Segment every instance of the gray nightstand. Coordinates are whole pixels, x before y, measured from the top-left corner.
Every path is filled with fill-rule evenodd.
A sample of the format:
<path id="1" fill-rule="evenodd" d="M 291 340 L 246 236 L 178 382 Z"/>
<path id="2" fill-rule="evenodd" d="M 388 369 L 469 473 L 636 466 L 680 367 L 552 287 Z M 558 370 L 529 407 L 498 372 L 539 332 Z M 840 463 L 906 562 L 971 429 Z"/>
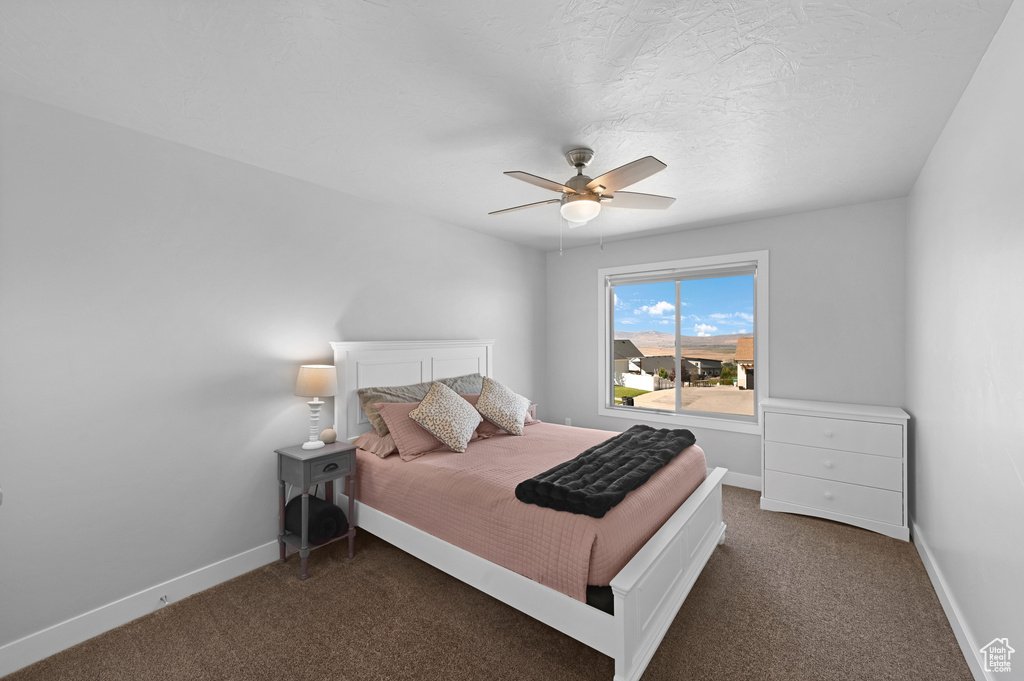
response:
<path id="1" fill-rule="evenodd" d="M 299 549 L 301 560 L 300 579 L 307 579 L 307 562 L 309 553 L 308 532 L 308 506 L 309 488 L 319 483 L 325 483 L 325 499 L 334 503 L 333 481 L 344 476 L 347 481 L 348 510 L 347 515 L 349 526 L 348 533 L 328 541 L 349 538 L 349 557 L 353 557 L 356 531 L 354 519 L 354 506 L 356 467 L 356 445 L 344 443 L 333 443 L 319 449 L 305 450 L 298 446 L 277 450 L 279 477 L 279 529 L 280 561 L 284 561 L 288 555 L 285 547 L 291 546 Z M 285 531 L 286 482 L 298 486 L 302 494 L 301 537 Z"/>

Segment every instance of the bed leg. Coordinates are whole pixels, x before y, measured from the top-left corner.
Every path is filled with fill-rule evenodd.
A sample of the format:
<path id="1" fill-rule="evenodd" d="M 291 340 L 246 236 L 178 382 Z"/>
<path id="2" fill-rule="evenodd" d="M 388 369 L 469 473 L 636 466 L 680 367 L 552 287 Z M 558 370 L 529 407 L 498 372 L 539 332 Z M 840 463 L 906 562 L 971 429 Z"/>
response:
<path id="1" fill-rule="evenodd" d="M 725 530 L 723 530 L 721 535 L 718 541 L 718 546 L 724 545 L 726 537 L 725 532 Z"/>

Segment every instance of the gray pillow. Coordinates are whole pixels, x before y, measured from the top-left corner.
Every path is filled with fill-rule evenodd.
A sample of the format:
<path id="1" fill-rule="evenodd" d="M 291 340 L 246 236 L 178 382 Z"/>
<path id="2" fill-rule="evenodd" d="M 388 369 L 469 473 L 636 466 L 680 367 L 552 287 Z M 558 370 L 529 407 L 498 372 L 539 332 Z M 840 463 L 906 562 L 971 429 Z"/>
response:
<path id="1" fill-rule="evenodd" d="M 434 382 L 432 381 L 411 385 L 362 388 L 357 390 L 361 406 L 368 419 L 376 431 L 382 436 L 386 435 L 390 432 L 374 405 L 376 403 L 414 403 L 422 401 L 427 394 Z M 478 373 L 436 380 L 459 394 L 477 394 L 481 392 L 483 377 Z"/>

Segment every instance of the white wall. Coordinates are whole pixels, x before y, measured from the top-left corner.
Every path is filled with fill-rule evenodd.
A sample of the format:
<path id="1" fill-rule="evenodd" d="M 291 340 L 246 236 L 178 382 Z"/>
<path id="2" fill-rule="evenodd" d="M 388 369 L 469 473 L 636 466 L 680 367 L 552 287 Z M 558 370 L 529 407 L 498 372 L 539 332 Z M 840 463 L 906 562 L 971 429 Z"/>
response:
<path id="1" fill-rule="evenodd" d="M 912 416 L 911 471 L 911 516 L 915 523 L 915 541 L 924 546 L 964 630 L 968 656 L 996 637 L 1007 637 L 1017 652 L 1011 661 L 1018 676 L 1024 668 L 1024 504 L 1024 212 L 1024 94 L 1024 4 L 1013 4 L 928 160 L 909 198 L 907 259 L 907 406 Z M 970 371 L 960 371 L 964 358 L 969 358 Z"/>
<path id="2" fill-rule="evenodd" d="M 23 99 L 0 95 L 0 484 L 0 647 L 97 607 L 276 539 L 276 449 L 306 439 L 310 413 L 303 399 L 291 395 L 299 363 L 331 362 L 331 340 L 462 338 L 496 338 L 495 376 L 544 405 L 545 256 L 532 250 L 442 224 Z"/>
<path id="3" fill-rule="evenodd" d="M 547 254 L 548 302 L 547 306 L 549 370 L 547 419 L 558 422 L 569 416 L 575 425 L 622 431 L 634 422 L 597 415 L 597 269 L 605 267 L 766 249 L 770 251 L 770 380 L 772 396 L 897 406 L 904 402 L 904 376 L 900 366 L 904 352 L 904 315 L 905 201 L 892 200 L 610 243 L 601 251 L 595 246 Z M 725 466 L 736 473 L 760 477 L 758 436 L 714 430 L 693 428 L 711 466 Z M 865 370 L 866 366 L 891 367 L 883 370 Z"/>

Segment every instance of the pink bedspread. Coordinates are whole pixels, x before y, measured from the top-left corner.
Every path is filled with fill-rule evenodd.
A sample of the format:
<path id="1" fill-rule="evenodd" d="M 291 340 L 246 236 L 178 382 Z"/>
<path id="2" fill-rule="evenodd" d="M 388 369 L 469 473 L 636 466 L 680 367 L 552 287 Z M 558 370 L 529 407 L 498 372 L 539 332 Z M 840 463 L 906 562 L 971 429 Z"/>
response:
<path id="1" fill-rule="evenodd" d="M 465 453 L 435 452 L 407 462 L 394 455 L 385 459 L 357 449 L 359 471 L 356 496 L 359 501 L 479 556 L 584 602 L 587 584 L 605 586 L 706 477 L 705 453 L 696 445 L 688 448 L 600 519 L 521 503 L 514 495 L 515 485 L 613 436 L 614 432 L 537 423 L 527 426 L 524 436 L 498 435 L 472 442 Z"/>

